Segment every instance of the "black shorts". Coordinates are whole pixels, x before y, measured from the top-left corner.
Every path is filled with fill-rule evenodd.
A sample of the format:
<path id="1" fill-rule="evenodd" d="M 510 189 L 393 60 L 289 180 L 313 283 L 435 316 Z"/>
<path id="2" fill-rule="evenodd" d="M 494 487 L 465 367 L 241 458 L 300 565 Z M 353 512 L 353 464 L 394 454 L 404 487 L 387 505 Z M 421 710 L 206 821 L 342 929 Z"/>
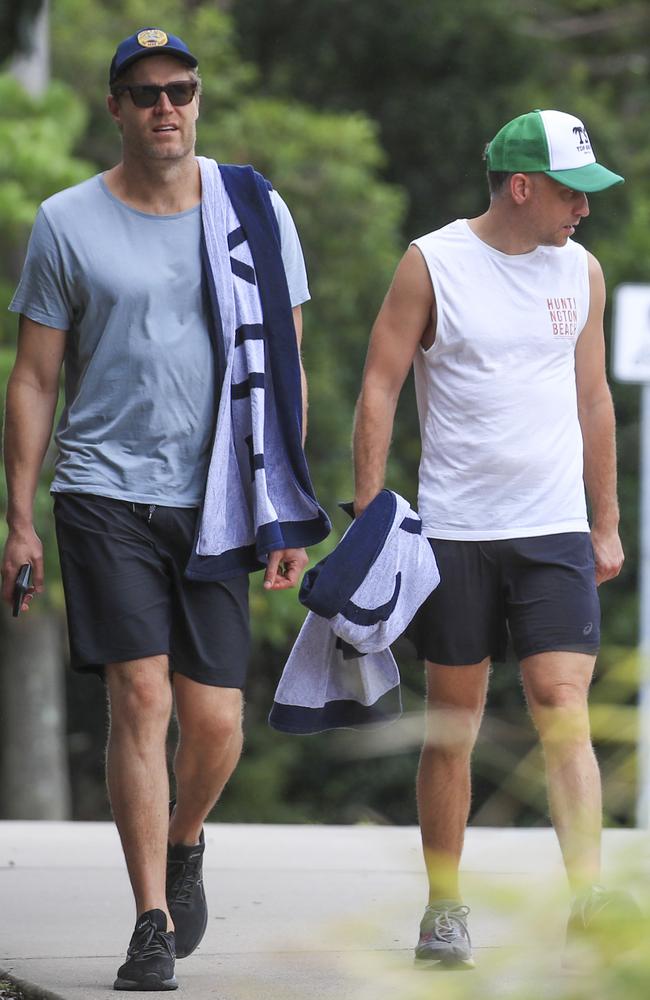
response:
<path id="1" fill-rule="evenodd" d="M 155 506 L 146 505 L 85 494 L 57 493 L 53 502 L 68 622 L 72 668 L 103 673 L 104 664 L 168 654 L 171 670 L 204 684 L 242 689 L 245 683 L 249 656 L 250 638 L 247 575 L 222 582 L 209 583 L 186 580 L 184 572 L 193 546 L 198 509 Z"/>
<path id="2" fill-rule="evenodd" d="M 416 646 L 418 657 L 443 665 L 467 665 L 477 663 L 489 657 L 494 661 L 505 660 L 509 633 L 518 661 L 540 652 L 565 651 L 597 654 L 600 642 L 600 608 L 595 579 L 593 551 L 589 532 L 573 532 L 506 540 L 472 541 L 430 539 L 442 580 L 420 609 L 406 633 Z"/>

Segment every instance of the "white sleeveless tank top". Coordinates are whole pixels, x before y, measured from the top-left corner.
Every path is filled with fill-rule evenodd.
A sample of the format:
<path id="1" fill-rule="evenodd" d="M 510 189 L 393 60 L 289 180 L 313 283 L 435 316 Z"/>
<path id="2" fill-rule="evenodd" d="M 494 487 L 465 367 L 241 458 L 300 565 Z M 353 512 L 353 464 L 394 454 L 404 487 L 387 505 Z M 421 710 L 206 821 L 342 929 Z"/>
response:
<path id="1" fill-rule="evenodd" d="M 437 304 L 437 326 L 434 344 L 427 350 L 419 348 L 414 361 L 416 391 L 422 443 L 418 503 L 425 533 L 432 538 L 484 540 L 533 536 L 570 531 L 588 531 L 583 476 L 582 438 L 577 413 L 574 358 L 576 342 L 586 322 L 589 306 L 589 282 L 586 250 L 570 239 L 564 247 L 539 247 L 527 254 L 507 255 L 487 245 L 472 232 L 466 220 L 459 220 L 414 241 L 428 266 Z"/>

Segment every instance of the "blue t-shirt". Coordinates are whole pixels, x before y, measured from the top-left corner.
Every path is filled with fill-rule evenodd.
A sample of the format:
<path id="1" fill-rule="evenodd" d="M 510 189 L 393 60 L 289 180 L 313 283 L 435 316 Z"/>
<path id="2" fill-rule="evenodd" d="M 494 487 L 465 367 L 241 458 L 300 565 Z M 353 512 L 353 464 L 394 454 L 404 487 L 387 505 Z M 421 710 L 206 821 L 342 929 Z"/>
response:
<path id="1" fill-rule="evenodd" d="M 208 325 L 209 308 L 200 259 L 201 205 L 174 215 L 151 215 L 132 208 L 115 198 L 99 175 L 49 198 L 41 205 L 32 231 L 23 274 L 9 309 L 47 326 L 68 331 L 65 355 L 65 405 L 55 436 L 58 454 L 52 492 L 90 493 L 137 502 L 189 508 L 201 504 L 218 400 L 213 352 Z M 276 192 L 270 193 L 280 230 L 282 255 L 293 307 L 309 299 L 304 262 L 296 229 L 287 207 Z"/>

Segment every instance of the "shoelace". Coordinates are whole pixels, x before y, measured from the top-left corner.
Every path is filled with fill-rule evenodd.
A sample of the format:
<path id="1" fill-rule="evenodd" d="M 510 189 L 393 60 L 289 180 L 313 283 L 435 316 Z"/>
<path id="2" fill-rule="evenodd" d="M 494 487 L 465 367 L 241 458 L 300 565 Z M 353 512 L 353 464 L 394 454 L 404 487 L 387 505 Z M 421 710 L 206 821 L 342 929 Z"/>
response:
<path id="1" fill-rule="evenodd" d="M 607 906 L 607 895 L 605 890 L 599 886 L 593 886 L 580 902 L 579 911 L 579 915 L 582 926 L 586 928 L 591 920 L 603 909 Z"/>
<path id="2" fill-rule="evenodd" d="M 201 852 L 185 860 L 172 861 L 168 862 L 169 877 L 167 883 L 167 899 L 172 899 L 176 902 L 189 902 L 194 888 L 200 880 Z"/>
<path id="3" fill-rule="evenodd" d="M 153 922 L 147 921 L 134 935 L 134 939 L 127 949 L 127 957 L 139 960 L 145 960 L 160 955 L 167 955 L 173 958 L 172 944 L 170 938 L 157 928 Z"/>
<path id="4" fill-rule="evenodd" d="M 426 912 L 434 915 L 434 925 L 429 934 L 448 943 L 453 943 L 453 938 L 460 934 L 469 940 L 469 936 L 465 922 L 469 913 L 469 907 L 464 904 L 439 910 L 427 907 Z"/>

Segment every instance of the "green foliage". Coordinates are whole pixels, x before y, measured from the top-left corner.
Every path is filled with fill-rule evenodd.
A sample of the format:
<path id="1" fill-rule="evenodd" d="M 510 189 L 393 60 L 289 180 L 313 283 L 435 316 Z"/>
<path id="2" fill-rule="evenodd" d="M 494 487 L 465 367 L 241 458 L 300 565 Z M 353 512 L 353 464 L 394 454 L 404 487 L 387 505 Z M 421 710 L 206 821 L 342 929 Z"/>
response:
<path id="1" fill-rule="evenodd" d="M 4 1000 L 26 1000 L 25 994 L 15 981 L 7 977 L 5 973 L 2 973 L 0 977 L 0 997 Z"/>
<path id="2" fill-rule="evenodd" d="M 20 272 L 26 240 L 40 202 L 62 188 L 79 182 L 93 173 L 90 164 L 73 156 L 71 150 L 84 129 L 86 118 L 83 102 L 66 86 L 57 82 L 53 83 L 42 98 L 31 98 L 12 77 L 0 74 L 0 100 L 4 109 L 0 125 L 0 229 L 3 245 L 3 266 L 0 270 L 0 343 L 11 343 L 15 340 L 16 318 L 6 311 Z"/>
<path id="3" fill-rule="evenodd" d="M 434 4 L 427 0 L 380 0 L 374 3 L 350 3 L 345 0 L 279 0 L 271 5 L 261 0 L 237 0 L 232 6 L 243 50 L 256 61 L 266 86 L 275 94 L 298 95 L 316 106 L 340 110 L 363 110 L 379 123 L 381 141 L 388 154 L 386 177 L 406 188 L 410 201 L 405 230 L 409 240 L 457 216 L 476 214 L 485 198 L 481 151 L 501 123 L 516 112 L 519 81 L 537 72 L 545 56 L 522 31 L 526 8 L 509 0 L 488 4 L 473 0 Z"/>

